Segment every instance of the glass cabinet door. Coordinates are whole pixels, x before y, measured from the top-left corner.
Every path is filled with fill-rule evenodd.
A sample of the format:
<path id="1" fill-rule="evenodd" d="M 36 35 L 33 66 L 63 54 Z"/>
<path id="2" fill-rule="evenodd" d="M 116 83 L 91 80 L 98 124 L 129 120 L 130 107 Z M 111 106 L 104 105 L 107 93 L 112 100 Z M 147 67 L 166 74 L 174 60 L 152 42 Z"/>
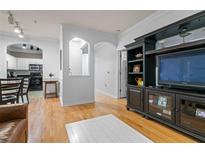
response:
<path id="1" fill-rule="evenodd" d="M 173 111 L 174 113 L 175 106 L 174 95 L 165 93 L 163 92 L 154 92 L 150 91 L 149 93 L 148 91 L 148 112 L 163 119 L 174 122 L 175 120 L 174 116 L 175 118 Z"/>
<path id="2" fill-rule="evenodd" d="M 182 127 L 200 134 L 201 135 L 205 136 L 205 99 L 200 99 L 197 97 L 190 97 L 184 96 L 186 97 L 181 96 L 177 96 L 177 105 L 178 103 L 177 112 L 178 110 L 177 115 L 178 119 L 177 120 L 177 124 Z"/>

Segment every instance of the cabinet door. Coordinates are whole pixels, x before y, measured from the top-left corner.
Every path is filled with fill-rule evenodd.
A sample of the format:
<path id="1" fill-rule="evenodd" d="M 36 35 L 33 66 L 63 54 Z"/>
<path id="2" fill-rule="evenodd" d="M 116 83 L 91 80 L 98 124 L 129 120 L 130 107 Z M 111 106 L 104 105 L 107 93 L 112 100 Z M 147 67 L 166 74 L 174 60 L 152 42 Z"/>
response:
<path id="1" fill-rule="evenodd" d="M 142 91 L 141 89 L 129 88 L 128 89 L 128 107 L 135 109 L 137 109 L 141 111 L 143 110 L 142 101 Z"/>
<path id="2" fill-rule="evenodd" d="M 145 106 L 146 112 L 163 120 L 169 121 L 170 122 L 175 123 L 175 94 L 170 93 L 166 92 L 164 92 L 156 90 L 146 90 L 146 99 Z"/>
<path id="3" fill-rule="evenodd" d="M 177 101 L 177 125 L 195 133 L 205 136 L 205 98 L 195 97 L 188 96 L 182 95 L 177 95 L 176 99 Z"/>

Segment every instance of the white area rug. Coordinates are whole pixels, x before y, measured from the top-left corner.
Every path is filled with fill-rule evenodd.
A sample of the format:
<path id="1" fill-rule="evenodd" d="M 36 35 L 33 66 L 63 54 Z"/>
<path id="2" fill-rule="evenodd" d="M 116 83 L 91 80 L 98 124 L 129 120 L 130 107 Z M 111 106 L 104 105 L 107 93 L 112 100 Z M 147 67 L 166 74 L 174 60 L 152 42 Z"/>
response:
<path id="1" fill-rule="evenodd" d="M 69 142 L 74 143 L 151 143 L 153 142 L 140 133 L 129 126 L 119 119 L 110 113 L 109 115 L 102 116 L 95 118 L 80 121 L 68 124 L 66 124 L 66 128 L 69 139 Z"/>

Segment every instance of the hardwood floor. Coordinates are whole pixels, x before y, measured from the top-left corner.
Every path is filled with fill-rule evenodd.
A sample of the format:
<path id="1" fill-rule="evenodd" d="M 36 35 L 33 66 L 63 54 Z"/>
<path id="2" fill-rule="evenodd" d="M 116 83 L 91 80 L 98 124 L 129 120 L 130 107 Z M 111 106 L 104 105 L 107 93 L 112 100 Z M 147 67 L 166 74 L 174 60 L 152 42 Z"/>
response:
<path id="1" fill-rule="evenodd" d="M 46 143 L 54 142 L 68 142 L 67 134 L 65 128 L 65 124 L 102 115 L 109 114 L 113 114 L 132 127 L 146 136 L 150 139 L 155 142 L 197 142 L 194 139 L 183 134 L 158 123 L 152 120 L 148 120 L 144 118 L 140 115 L 131 111 L 126 110 L 126 99 L 114 99 L 108 96 L 98 94 L 96 97 L 96 102 L 88 104 L 69 107 L 61 107 L 59 100 L 60 99 L 54 98 L 44 100 L 42 96 L 32 97 L 31 95 L 31 102 L 29 105 L 29 137 L 28 142 L 48 142 Z"/>

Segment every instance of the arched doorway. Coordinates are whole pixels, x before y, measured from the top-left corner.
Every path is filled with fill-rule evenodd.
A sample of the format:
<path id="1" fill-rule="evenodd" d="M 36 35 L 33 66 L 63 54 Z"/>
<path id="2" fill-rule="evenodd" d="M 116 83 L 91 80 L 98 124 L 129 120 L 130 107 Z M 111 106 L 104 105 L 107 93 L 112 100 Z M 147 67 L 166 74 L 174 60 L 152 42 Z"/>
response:
<path id="1" fill-rule="evenodd" d="M 19 77 L 30 78 L 29 89 L 32 91 L 41 91 L 43 88 L 42 77 L 43 79 L 43 50 L 39 47 L 35 45 L 27 43 L 16 43 L 7 46 L 6 63 L 7 61 L 7 77 Z"/>
<path id="2" fill-rule="evenodd" d="M 117 60 L 118 52 L 117 54 L 116 46 L 109 42 L 100 42 L 96 44 L 95 44 L 94 48 L 95 60 L 95 92 L 96 94 L 101 93 L 108 95 L 112 97 L 117 98 L 118 75 L 117 66 L 118 65 Z"/>

